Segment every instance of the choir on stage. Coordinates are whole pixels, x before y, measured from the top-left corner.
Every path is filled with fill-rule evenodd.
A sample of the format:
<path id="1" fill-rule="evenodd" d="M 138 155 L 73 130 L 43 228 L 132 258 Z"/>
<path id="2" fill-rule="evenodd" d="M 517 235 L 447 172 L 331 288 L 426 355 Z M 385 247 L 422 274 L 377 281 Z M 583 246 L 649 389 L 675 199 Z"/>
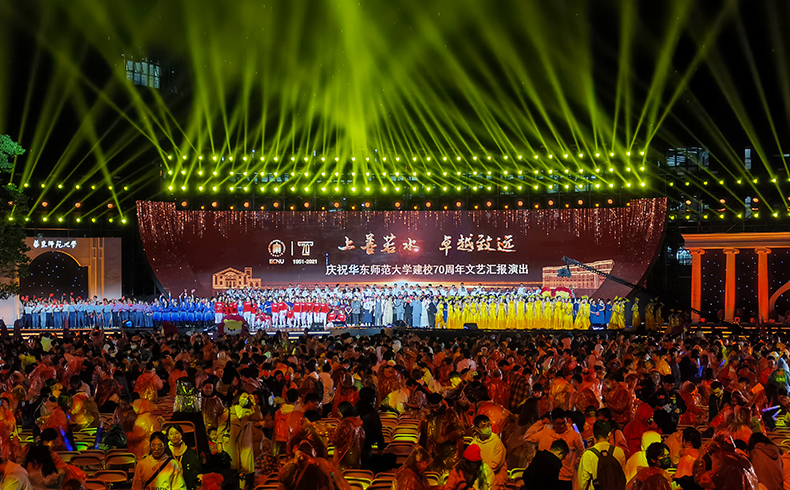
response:
<path id="1" fill-rule="evenodd" d="M 298 285 L 279 288 L 222 290 L 213 298 L 198 298 L 186 291 L 177 297 L 163 295 L 150 302 L 126 298 L 108 300 L 72 298 L 25 298 L 21 317 L 23 328 L 59 329 L 99 326 L 107 328 L 127 327 L 150 328 L 169 322 L 178 327 L 204 328 L 222 323 L 225 318 L 243 319 L 251 330 L 320 327 L 369 327 L 404 326 L 420 328 L 460 329 L 472 326 L 486 330 L 586 330 L 591 328 L 619 330 L 639 326 L 644 322 L 646 330 L 659 330 L 668 319 L 670 329 L 686 321 L 685 314 L 673 311 L 665 321 L 662 311 L 663 304 L 653 300 L 640 310 L 639 302 L 621 298 L 610 300 L 574 297 L 571 290 L 553 291 L 521 285 L 511 288 L 466 287 L 462 284 L 458 286 L 409 285 L 391 286 L 347 286 L 303 288 Z"/>

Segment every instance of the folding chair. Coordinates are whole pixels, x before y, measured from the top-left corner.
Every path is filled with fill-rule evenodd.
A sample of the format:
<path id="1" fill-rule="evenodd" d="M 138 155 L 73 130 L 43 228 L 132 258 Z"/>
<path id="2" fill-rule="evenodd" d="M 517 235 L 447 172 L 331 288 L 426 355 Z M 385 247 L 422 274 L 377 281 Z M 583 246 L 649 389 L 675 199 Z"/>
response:
<path id="1" fill-rule="evenodd" d="M 58 456 L 66 463 L 70 463 L 71 459 L 77 456 L 79 456 L 82 454 L 78 451 L 57 451 Z"/>
<path id="2" fill-rule="evenodd" d="M 97 471 L 102 470 L 102 459 L 96 456 L 84 456 L 80 455 L 72 458 L 69 464 L 74 466 L 87 472 L 93 472 Z"/>
<path id="3" fill-rule="evenodd" d="M 85 488 L 88 490 L 107 490 L 107 485 L 103 482 L 99 480 L 86 480 L 85 483 Z"/>
<path id="4" fill-rule="evenodd" d="M 137 459 L 133 454 L 117 454 L 115 455 L 107 456 L 104 462 L 105 466 L 108 470 L 121 470 L 131 474 L 133 474 Z"/>
<path id="5" fill-rule="evenodd" d="M 115 470 L 99 470 L 93 477 L 92 479 L 100 481 L 104 483 L 110 488 L 114 485 L 121 484 L 125 484 L 129 482 L 129 477 L 127 473 L 123 471 Z"/>

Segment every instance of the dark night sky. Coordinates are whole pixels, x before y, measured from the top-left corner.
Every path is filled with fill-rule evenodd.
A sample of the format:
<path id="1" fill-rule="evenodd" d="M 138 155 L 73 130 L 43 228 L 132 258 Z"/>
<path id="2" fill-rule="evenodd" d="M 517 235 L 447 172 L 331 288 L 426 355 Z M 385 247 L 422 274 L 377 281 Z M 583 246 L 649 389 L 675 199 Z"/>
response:
<path id="1" fill-rule="evenodd" d="M 790 5 L 776 1 L 740 2 L 739 11 L 742 27 L 733 19 L 726 22 L 716 43 L 731 82 L 768 153 L 778 153 L 743 50 L 744 41 L 748 41 L 769 104 L 780 141 L 785 144 L 788 124 L 773 43 L 768 26 L 771 5 L 778 10 L 780 18 L 788 18 Z M 27 95 L 32 92 L 25 139 L 30 138 L 37 124 L 43 124 L 34 117 L 42 111 L 46 91 L 58 82 L 47 49 L 39 51 L 34 35 L 42 17 L 42 2 L 31 2 L 15 9 L 15 16 L 9 27 L 13 41 L 5 69 L 10 73 L 8 89 L 4 92 L 7 102 L 6 114 L 0 117 L 0 133 L 19 134 L 23 109 Z M 701 144 L 717 152 L 718 144 L 704 125 L 693 99 L 696 99 L 736 151 L 751 143 L 708 63 L 702 62 L 662 127 L 656 146 L 669 146 L 672 140 L 690 145 Z M 613 103 L 617 70 L 620 29 L 617 13 L 620 2 L 590 1 L 585 10 L 570 11 L 566 14 L 588 16 L 592 34 L 592 53 L 597 96 L 606 107 Z M 652 76 L 658 52 L 657 44 L 667 25 L 656 20 L 666 17 L 667 2 L 639 2 L 631 80 L 637 109 Z M 171 50 L 163 41 L 171 31 L 173 36 L 181 36 L 180 28 L 168 18 L 162 18 L 161 31 L 147 52 L 180 72 L 177 80 L 182 96 L 163 95 L 177 117 L 186 113 L 191 104 L 190 65 L 187 54 L 180 49 Z M 693 35 L 708 28 L 724 1 L 699 1 L 681 35 L 671 60 L 674 69 L 682 73 L 697 53 Z M 72 40 L 84 74 L 97 86 L 103 86 L 112 75 L 113 69 L 75 26 L 55 21 L 54 26 Z M 75 115 L 73 100 L 67 100 L 57 120 L 36 174 L 45 175 L 70 141 L 79 121 Z M 508 11 L 509 2 L 499 2 L 491 6 L 491 19 L 501 21 L 503 31 L 518 39 L 526 24 L 510 17 Z M 487 43 L 473 30 L 466 33 L 466 42 L 480 42 L 481 51 L 497 49 Z M 116 113 L 104 113 L 99 117 L 97 126 L 105 128 L 119 121 Z M 163 8 L 159 2 L 145 1 L 128 8 L 156 11 Z M 108 134 L 107 140 L 124 135 L 129 126 L 122 122 Z M 129 98 L 121 92 L 111 95 L 120 108 L 129 108 Z M 460 108 L 466 107 L 459 91 L 446 87 Z M 123 151 L 132 152 L 149 143 L 141 137 Z M 86 90 L 85 102 L 89 107 L 95 100 L 95 95 Z M 666 100 L 675 86 L 670 80 L 662 96 Z M 30 84 L 30 74 L 35 66 L 38 71 L 35 83 Z M 496 73 L 502 69 L 493 63 L 487 69 Z M 459 56 L 462 65 L 470 62 Z M 481 68 L 469 65 L 472 72 Z"/>

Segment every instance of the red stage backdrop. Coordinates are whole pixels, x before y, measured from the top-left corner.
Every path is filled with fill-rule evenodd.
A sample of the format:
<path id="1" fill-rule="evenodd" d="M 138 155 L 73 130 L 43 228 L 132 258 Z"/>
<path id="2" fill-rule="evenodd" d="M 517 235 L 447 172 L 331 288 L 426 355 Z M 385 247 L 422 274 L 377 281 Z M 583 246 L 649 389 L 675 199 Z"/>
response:
<path id="1" fill-rule="evenodd" d="M 625 208 L 542 210 L 320 212 L 212 211 L 177 210 L 174 203 L 138 201 L 137 206 L 139 228 L 146 254 L 159 281 L 172 294 L 194 289 L 198 295 L 211 296 L 224 289 L 288 285 L 393 283 L 402 282 L 503 285 L 516 284 L 573 287 L 577 295 L 585 294 L 604 298 L 628 295 L 629 288 L 571 267 L 571 277 L 557 277 L 565 255 L 633 283 L 639 283 L 648 271 L 662 241 L 666 217 L 666 199 L 634 200 Z"/>

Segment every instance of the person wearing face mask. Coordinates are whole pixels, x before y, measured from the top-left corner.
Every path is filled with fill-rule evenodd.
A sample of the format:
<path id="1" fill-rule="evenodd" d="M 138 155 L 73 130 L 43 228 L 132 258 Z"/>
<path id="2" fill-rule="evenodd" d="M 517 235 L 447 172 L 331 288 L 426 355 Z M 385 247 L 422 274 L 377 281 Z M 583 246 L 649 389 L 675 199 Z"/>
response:
<path id="1" fill-rule="evenodd" d="M 169 440 L 168 449 L 175 460 L 181 465 L 187 490 L 195 490 L 199 485 L 199 476 L 201 473 L 201 467 L 197 452 L 185 444 L 183 440 L 184 432 L 180 425 L 176 424 L 172 424 L 166 428 L 166 434 Z"/>
<path id="2" fill-rule="evenodd" d="M 648 448 L 646 453 L 649 466 L 641 468 L 633 480 L 629 483 L 628 490 L 671 490 L 672 486 L 672 481 L 666 470 L 672 466 L 669 449 L 664 443 L 652 443 Z"/>
<path id="3" fill-rule="evenodd" d="M 539 450 L 549 450 L 552 443 L 556 440 L 561 439 L 565 441 L 569 449 L 569 456 L 563 460 L 563 465 L 559 475 L 560 484 L 557 488 L 570 490 L 573 486 L 573 478 L 574 472 L 584 451 L 584 446 L 580 434 L 571 428 L 564 410 L 560 409 L 554 409 L 551 414 L 551 424 L 545 424 L 534 432 L 528 432 L 525 438 L 528 442 L 537 443 Z"/>
<path id="4" fill-rule="evenodd" d="M 230 432 L 230 437 L 226 449 L 232 460 L 231 467 L 244 475 L 250 484 L 254 476 L 253 431 L 253 426 L 264 418 L 254 400 L 254 396 L 247 393 L 240 393 L 236 403 L 228 409 L 229 416 L 225 426 Z"/>
<path id="5" fill-rule="evenodd" d="M 485 464 L 489 466 L 493 472 L 494 476 L 492 489 L 496 490 L 505 488 L 508 478 L 508 473 L 506 461 L 506 449 L 499 436 L 493 433 L 493 429 L 491 421 L 486 415 L 477 415 L 473 421 L 474 429 L 473 444 L 476 444 L 480 449 L 482 460 Z"/>
<path id="6" fill-rule="evenodd" d="M 167 449 L 167 438 L 162 432 L 155 432 L 150 436 L 149 443 L 150 453 L 137 463 L 132 483 L 132 490 L 187 490 L 181 467 L 177 461 L 170 455 Z"/>

